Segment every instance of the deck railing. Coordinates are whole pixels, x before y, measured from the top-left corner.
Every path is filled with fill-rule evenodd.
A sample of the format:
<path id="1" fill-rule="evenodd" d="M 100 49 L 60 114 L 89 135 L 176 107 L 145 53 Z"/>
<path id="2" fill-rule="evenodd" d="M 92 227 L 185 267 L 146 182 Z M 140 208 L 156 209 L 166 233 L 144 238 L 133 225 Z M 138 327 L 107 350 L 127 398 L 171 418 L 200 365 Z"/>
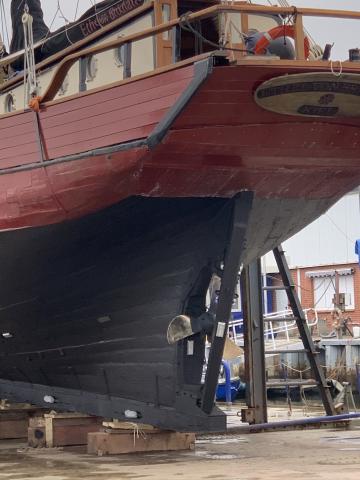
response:
<path id="1" fill-rule="evenodd" d="M 272 349 L 277 350 L 277 341 L 280 340 L 290 342 L 291 338 L 291 334 L 297 331 L 297 325 L 291 309 L 286 309 L 286 310 L 265 314 L 264 319 L 265 326 L 264 331 L 264 338 L 271 343 Z M 229 332 L 231 337 L 237 344 L 242 345 L 244 338 L 243 330 L 244 324 L 243 319 L 229 321 Z M 309 328 L 316 326 L 318 323 L 318 314 L 316 309 L 309 308 L 304 310 L 306 321 Z"/>
<path id="2" fill-rule="evenodd" d="M 247 16 L 254 15 L 280 15 L 293 23 L 295 32 L 294 41 L 297 61 L 305 62 L 304 36 L 303 17 L 316 17 L 360 20 L 360 12 L 336 10 L 274 6 L 263 6 L 244 3 L 232 3 L 215 5 L 186 15 L 186 21 L 191 23 L 217 17 L 231 13 L 241 13 L 241 29 L 245 34 L 248 23 Z M 50 101 L 55 97 L 72 65 L 82 58 L 115 49 L 149 37 L 159 38 L 160 34 L 172 31 L 176 28 L 180 28 L 184 21 L 184 17 L 174 19 L 126 36 L 120 37 L 105 43 L 76 51 L 63 58 L 58 65 L 51 82 L 41 98 L 42 102 Z M 2 86 L 1 90 L 5 90 L 23 81 L 21 74 Z M 43 69 L 59 60 L 59 54 L 41 63 L 38 67 Z M 227 45 L 219 45 L 218 50 L 229 51 Z M 171 55 L 172 61 L 177 63 L 176 55 Z M 137 14 L 135 9 L 133 16 Z M 218 49 L 214 45 L 214 50 Z M 151 1 L 150 5 L 155 4 Z"/>

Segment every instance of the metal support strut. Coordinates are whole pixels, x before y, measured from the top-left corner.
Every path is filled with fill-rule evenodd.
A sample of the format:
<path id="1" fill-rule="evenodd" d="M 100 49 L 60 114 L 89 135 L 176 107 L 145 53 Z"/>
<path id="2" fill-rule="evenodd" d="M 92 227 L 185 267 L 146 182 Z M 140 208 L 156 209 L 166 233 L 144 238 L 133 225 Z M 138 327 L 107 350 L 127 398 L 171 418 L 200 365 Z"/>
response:
<path id="1" fill-rule="evenodd" d="M 260 259 L 256 259 L 243 269 L 241 277 L 241 293 L 244 324 L 245 381 L 247 386 L 246 391 L 246 401 L 248 408 L 243 410 L 245 418 L 242 419 L 250 424 L 267 423 L 267 418 L 266 371 L 265 360 L 264 330 L 263 313 L 263 294 L 261 284 L 261 268 Z"/>
<path id="2" fill-rule="evenodd" d="M 334 405 L 325 376 L 319 361 L 317 352 L 309 330 L 303 310 L 293 282 L 290 270 L 286 261 L 284 251 L 281 245 L 272 250 L 287 294 L 288 300 L 294 315 L 303 344 L 308 356 L 309 362 L 319 388 L 325 410 L 327 415 L 335 415 L 336 411 Z"/>
<path id="3" fill-rule="evenodd" d="M 220 292 L 216 309 L 216 318 L 212 336 L 211 346 L 205 380 L 202 398 L 202 410 L 209 415 L 213 409 L 220 368 L 226 339 L 233 301 L 235 291 L 238 279 L 239 270 L 244 250 L 244 245 L 249 219 L 254 197 L 253 192 L 243 192 L 234 199 L 231 230 L 229 237 L 222 276 Z"/>

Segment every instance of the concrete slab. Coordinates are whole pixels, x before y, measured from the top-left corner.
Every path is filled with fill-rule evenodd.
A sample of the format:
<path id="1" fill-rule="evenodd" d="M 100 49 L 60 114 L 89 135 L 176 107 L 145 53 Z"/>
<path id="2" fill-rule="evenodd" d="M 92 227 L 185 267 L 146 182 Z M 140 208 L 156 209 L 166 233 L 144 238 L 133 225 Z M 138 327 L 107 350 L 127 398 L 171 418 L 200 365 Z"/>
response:
<path id="1" fill-rule="evenodd" d="M 60 449 L 46 449 L 32 450 L 14 442 L 0 442 L 0 478 L 11 480 L 76 480 L 80 479 L 123 480 L 133 479 L 160 480 L 190 479 L 195 480 L 282 480 L 295 479 L 334 480 L 354 480 L 359 478 L 360 464 L 360 427 L 350 431 L 320 430 L 267 433 L 247 435 L 208 436 L 199 438 L 194 452 L 170 453 L 157 453 L 126 455 L 119 457 L 92 457 L 81 451 L 71 451 Z"/>

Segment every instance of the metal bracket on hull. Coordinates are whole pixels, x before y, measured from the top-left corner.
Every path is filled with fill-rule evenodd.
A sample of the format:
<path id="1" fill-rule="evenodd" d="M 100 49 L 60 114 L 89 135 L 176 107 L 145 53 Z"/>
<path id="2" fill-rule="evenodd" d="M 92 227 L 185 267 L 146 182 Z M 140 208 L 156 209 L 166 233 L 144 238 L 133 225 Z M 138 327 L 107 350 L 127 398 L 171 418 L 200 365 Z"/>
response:
<path id="1" fill-rule="evenodd" d="M 40 121 L 39 115 L 40 114 L 36 111 L 33 112 L 34 117 L 34 121 L 36 133 L 37 142 L 39 153 L 40 165 L 41 165 L 46 161 L 48 160 L 47 155 L 46 148 L 44 140 Z"/>
<path id="2" fill-rule="evenodd" d="M 147 143 L 150 149 L 151 149 L 157 146 L 165 136 L 173 124 L 176 119 L 181 113 L 194 95 L 213 70 L 214 57 L 212 56 L 194 64 L 195 74 L 191 82 L 187 88 L 164 117 L 155 128 L 147 140 Z"/>
<path id="3" fill-rule="evenodd" d="M 232 216 L 232 223 L 227 248 L 218 303 L 216 309 L 216 319 L 212 337 L 211 346 L 206 374 L 202 400 L 202 410 L 209 415 L 213 409 L 218 379 L 227 333 L 228 324 L 230 319 L 234 293 L 238 279 L 239 270 L 244 250 L 244 244 L 254 197 L 253 192 L 243 192 L 235 198 Z"/>

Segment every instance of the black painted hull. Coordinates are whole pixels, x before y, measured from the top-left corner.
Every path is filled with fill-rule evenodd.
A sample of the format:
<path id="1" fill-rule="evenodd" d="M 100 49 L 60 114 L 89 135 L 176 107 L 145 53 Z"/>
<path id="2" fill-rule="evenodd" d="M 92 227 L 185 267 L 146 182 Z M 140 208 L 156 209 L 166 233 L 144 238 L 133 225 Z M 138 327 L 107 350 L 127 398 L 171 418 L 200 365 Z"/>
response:
<path id="1" fill-rule="evenodd" d="M 142 422 L 179 430 L 223 430 L 226 419 L 216 407 L 210 416 L 204 414 L 199 406 L 205 337 L 200 334 L 195 336 L 195 353 L 191 356 L 186 354 L 186 341 L 170 347 L 166 339 L 167 327 L 172 318 L 181 313 L 197 316 L 204 312 L 206 293 L 213 270 L 223 259 L 230 225 L 232 200 L 220 199 L 165 199 L 131 198 L 102 212 L 71 222 L 40 228 L 4 232 L 0 233 L 1 291 L 0 330 L 9 337 L 1 339 L 0 362 L 0 397 L 30 402 L 46 406 L 44 396 L 55 398 L 54 408 L 60 410 L 75 410 L 123 420 L 125 410 L 137 411 Z M 267 251 L 316 217 L 330 205 L 328 201 L 278 200 L 255 200 L 248 229 L 244 258 L 245 262 Z"/>

